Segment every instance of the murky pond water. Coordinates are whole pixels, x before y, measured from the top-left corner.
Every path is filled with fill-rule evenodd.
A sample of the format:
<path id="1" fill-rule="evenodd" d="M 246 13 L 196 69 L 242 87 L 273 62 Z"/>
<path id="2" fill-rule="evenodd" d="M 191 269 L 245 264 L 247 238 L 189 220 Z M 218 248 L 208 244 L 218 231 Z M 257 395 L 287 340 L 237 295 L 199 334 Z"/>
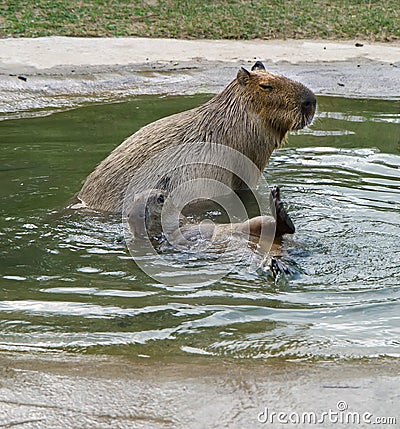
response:
<path id="1" fill-rule="evenodd" d="M 284 239 L 285 259 L 301 270 L 295 277 L 275 281 L 242 264 L 213 285 L 183 284 L 168 287 L 154 281 L 137 268 L 125 246 L 120 218 L 65 209 L 87 175 L 115 146 L 141 126 L 160 117 L 198 105 L 206 100 L 206 96 L 193 97 L 143 97 L 119 104 L 92 105 L 43 117 L 1 121 L 0 126 L 0 207 L 1 211 L 0 310 L 0 349 L 21 351 L 40 350 L 124 354 L 134 357 L 189 357 L 194 354 L 247 358 L 316 359 L 400 356 L 400 105 L 399 101 L 361 100 L 320 97 L 318 119 L 310 129 L 291 136 L 287 146 L 275 152 L 266 171 L 267 183 L 281 185 L 284 198 L 297 228 L 296 234 Z"/>

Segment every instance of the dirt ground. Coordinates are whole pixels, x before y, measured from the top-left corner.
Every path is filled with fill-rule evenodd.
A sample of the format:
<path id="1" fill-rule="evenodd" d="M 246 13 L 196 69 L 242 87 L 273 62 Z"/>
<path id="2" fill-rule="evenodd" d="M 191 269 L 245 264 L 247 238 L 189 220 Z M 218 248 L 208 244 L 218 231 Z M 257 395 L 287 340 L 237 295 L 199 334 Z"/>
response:
<path id="1" fill-rule="evenodd" d="M 249 68 L 257 60 L 262 60 L 270 71 L 281 74 L 302 82 L 318 94 L 350 97 L 400 99 L 400 43 L 380 44 L 365 44 L 357 47 L 355 42 L 297 41 L 210 41 L 122 38 L 104 38 L 90 39 L 58 37 L 31 39 L 0 39 L 0 111 L 16 116 L 38 109 L 53 109 L 71 107 L 84 103 L 120 100 L 128 96 L 148 94 L 180 94 L 215 93 L 223 89 L 236 75 L 238 69 L 242 66 Z"/>
<path id="2" fill-rule="evenodd" d="M 68 355 L 4 355 L 0 359 L 0 427 L 29 429 L 102 428 L 249 428 L 265 427 L 282 428 L 292 427 L 301 428 L 374 427 L 380 418 L 391 422 L 378 427 L 399 428 L 400 378 L 400 364 L 394 361 L 351 363 L 299 363 L 269 364 L 257 362 L 195 361 L 190 363 L 136 362 L 115 358 Z M 350 418 L 360 419 L 352 421 L 350 425 L 343 424 Z"/>

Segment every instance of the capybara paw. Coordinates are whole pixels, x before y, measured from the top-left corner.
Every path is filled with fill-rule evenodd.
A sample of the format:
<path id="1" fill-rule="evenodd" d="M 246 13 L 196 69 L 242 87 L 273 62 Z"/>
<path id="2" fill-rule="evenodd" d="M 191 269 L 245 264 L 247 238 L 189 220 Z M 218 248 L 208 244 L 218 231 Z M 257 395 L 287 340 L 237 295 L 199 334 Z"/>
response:
<path id="1" fill-rule="evenodd" d="M 272 198 L 273 202 L 275 206 L 276 216 L 276 228 L 275 237 L 279 237 L 285 234 L 293 234 L 295 231 L 295 227 L 280 198 L 280 188 L 277 186 L 271 190 Z"/>

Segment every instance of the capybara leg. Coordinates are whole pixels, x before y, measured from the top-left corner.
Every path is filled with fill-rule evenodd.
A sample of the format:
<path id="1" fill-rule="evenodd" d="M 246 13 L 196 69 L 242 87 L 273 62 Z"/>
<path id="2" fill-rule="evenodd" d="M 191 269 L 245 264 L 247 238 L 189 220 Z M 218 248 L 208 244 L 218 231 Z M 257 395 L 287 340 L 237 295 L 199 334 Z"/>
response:
<path id="1" fill-rule="evenodd" d="M 277 186 L 271 190 L 273 204 L 275 205 L 276 217 L 276 227 L 275 238 L 280 237 L 285 234 L 293 234 L 295 231 L 295 227 L 280 198 L 280 188 Z"/>
<path id="2" fill-rule="evenodd" d="M 276 279 L 282 276 L 288 277 L 292 277 L 300 273 L 298 271 L 294 268 L 293 268 L 288 265 L 283 261 L 277 258 L 273 257 L 270 262 L 270 269 L 273 277 Z"/>

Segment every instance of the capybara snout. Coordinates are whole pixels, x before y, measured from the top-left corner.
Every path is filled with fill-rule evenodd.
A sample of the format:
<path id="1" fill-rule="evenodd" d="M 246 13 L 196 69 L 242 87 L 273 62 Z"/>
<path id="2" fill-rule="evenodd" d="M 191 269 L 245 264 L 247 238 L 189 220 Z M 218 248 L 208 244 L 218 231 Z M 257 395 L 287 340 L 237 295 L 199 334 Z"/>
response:
<path id="1" fill-rule="evenodd" d="M 305 91 L 302 97 L 301 108 L 302 106 L 303 114 L 305 115 L 312 118 L 314 115 L 316 107 L 316 99 L 314 94 L 310 91 Z"/>

